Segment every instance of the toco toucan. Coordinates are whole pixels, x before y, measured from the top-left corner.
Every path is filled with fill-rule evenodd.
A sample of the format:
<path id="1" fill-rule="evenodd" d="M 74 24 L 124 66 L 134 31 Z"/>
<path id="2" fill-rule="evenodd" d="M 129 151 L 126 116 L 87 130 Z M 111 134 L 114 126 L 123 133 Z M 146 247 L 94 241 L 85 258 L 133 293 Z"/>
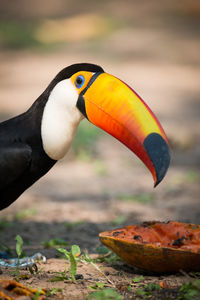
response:
<path id="1" fill-rule="evenodd" d="M 72 142 L 80 121 L 84 118 L 113 136 L 124 144 L 140 158 L 148 168 L 152 174 L 155 186 L 163 179 L 169 166 L 170 160 L 170 154 L 168 142 L 165 134 L 160 124 L 152 112 L 139 96 L 125 83 L 119 79 L 107 73 L 99 66 L 93 64 L 83 63 L 79 63 L 65 68 L 57 74 L 46 89 L 26 112 L 0 124 L 0 209 L 6 208 L 13 202 L 30 186 L 47 172 L 60 159 L 66 154 Z"/>

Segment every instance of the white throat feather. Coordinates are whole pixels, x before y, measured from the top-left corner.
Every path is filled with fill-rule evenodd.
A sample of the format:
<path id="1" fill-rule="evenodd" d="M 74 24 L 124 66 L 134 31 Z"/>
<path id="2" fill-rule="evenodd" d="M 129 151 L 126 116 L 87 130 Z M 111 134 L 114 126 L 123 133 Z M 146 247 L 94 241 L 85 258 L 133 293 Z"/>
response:
<path id="1" fill-rule="evenodd" d="M 76 106 L 76 103 L 78 99 L 78 94 L 70 79 L 65 80 L 61 81 L 54 87 L 44 108 L 41 126 L 41 133 L 43 145 L 44 150 L 51 159 L 58 160 L 64 157 L 71 145 L 78 126 L 80 122 L 84 117 L 83 116 Z"/>

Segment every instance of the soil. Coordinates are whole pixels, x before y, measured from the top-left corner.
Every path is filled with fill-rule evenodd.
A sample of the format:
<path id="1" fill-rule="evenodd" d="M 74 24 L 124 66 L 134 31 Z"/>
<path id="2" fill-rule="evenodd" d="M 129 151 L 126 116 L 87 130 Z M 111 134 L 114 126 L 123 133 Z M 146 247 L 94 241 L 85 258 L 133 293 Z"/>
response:
<path id="1" fill-rule="evenodd" d="M 28 286 L 47 289 L 60 288 L 61 292 L 51 298 L 76 299 L 85 299 L 95 282 L 103 282 L 105 286 L 114 288 L 123 295 L 124 299 L 135 299 L 135 289 L 150 282 L 159 283 L 164 282 L 166 287 L 159 291 L 154 291 L 151 299 L 176 299 L 178 286 L 189 280 L 187 275 L 183 273 L 158 275 L 145 273 L 120 261 L 97 263 L 102 273 L 96 270 L 91 264 L 79 263 L 77 273 L 81 275 L 74 284 L 70 279 L 51 283 L 54 273 L 64 271 L 66 262 L 58 256 L 58 252 L 55 247 L 45 248 L 42 243 L 57 238 L 62 239 L 70 245 L 76 244 L 93 258 L 98 256 L 98 249 L 101 245 L 98 238 L 100 232 L 131 224 L 154 220 L 168 221 L 174 220 L 199 224 L 200 214 L 199 196 L 200 192 L 200 126 L 199 121 L 200 103 L 199 98 L 200 92 L 199 77 L 200 79 L 199 40 L 196 36 L 166 28 L 161 22 L 158 27 L 132 26 L 117 31 L 104 39 L 99 50 L 85 49 L 81 52 L 79 45 L 48 53 L 42 53 L 27 50 L 17 52 L 2 51 L 0 55 L 1 60 L 0 81 L 0 117 L 1 121 L 25 111 L 40 94 L 55 74 L 64 67 L 75 62 L 88 61 L 102 65 L 106 71 L 119 77 L 131 85 L 142 97 L 155 113 L 166 131 L 172 150 L 172 161 L 167 176 L 157 188 L 153 190 L 153 183 L 150 173 L 134 155 L 116 140 L 103 133 L 95 143 L 93 154 L 84 159 L 77 157 L 72 149 L 62 161 L 58 162 L 49 173 L 28 190 L 12 205 L 0 213 L 0 220 L 6 220 L 5 225 L 0 227 L 1 245 L 5 245 L 15 252 L 15 235 L 20 234 L 24 241 L 24 250 L 28 256 L 40 251 L 47 257 L 47 264 L 38 263 L 39 272 L 20 282 Z M 13 278 L 9 269 L 3 269 L 0 278 Z M 128 38 L 132 34 L 139 37 L 139 45 L 132 44 Z M 146 40 L 150 35 L 159 41 L 157 48 L 154 42 L 148 46 Z M 133 277 L 145 276 L 140 283 L 133 283 Z M 122 39 L 128 43 L 124 42 L 113 48 Z M 23 275 L 29 271 L 21 271 Z M 131 290 L 126 289 L 131 284 Z"/>

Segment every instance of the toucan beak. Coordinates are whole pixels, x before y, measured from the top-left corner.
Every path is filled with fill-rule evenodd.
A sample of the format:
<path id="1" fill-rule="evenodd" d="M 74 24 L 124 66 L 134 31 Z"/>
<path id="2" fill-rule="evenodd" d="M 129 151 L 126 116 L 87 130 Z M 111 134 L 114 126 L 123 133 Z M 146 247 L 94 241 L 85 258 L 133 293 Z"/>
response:
<path id="1" fill-rule="evenodd" d="M 89 121 L 113 136 L 125 145 L 141 159 L 151 172 L 154 179 L 154 186 L 158 185 L 164 177 L 169 166 L 170 160 L 170 154 L 168 142 L 165 134 L 160 124 L 150 109 L 138 95 L 126 84 L 112 75 L 106 73 L 102 73 L 92 79 L 85 91 L 81 96 L 84 101 L 85 114 Z"/>

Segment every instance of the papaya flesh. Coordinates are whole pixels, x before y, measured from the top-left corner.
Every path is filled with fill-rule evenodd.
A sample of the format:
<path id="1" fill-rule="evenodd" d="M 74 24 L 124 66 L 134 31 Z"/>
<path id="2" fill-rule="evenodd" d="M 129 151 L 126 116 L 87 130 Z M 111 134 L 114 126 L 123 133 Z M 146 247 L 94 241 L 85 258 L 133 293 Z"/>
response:
<path id="1" fill-rule="evenodd" d="M 200 271 L 200 225 L 196 225 L 187 223 L 175 222 L 177 221 L 161 222 L 152 221 L 150 222 L 145 222 L 140 225 L 132 225 L 122 228 L 100 233 L 99 237 L 101 242 L 129 264 L 149 272 L 161 273 L 178 272 L 179 270 L 190 271 Z"/>

